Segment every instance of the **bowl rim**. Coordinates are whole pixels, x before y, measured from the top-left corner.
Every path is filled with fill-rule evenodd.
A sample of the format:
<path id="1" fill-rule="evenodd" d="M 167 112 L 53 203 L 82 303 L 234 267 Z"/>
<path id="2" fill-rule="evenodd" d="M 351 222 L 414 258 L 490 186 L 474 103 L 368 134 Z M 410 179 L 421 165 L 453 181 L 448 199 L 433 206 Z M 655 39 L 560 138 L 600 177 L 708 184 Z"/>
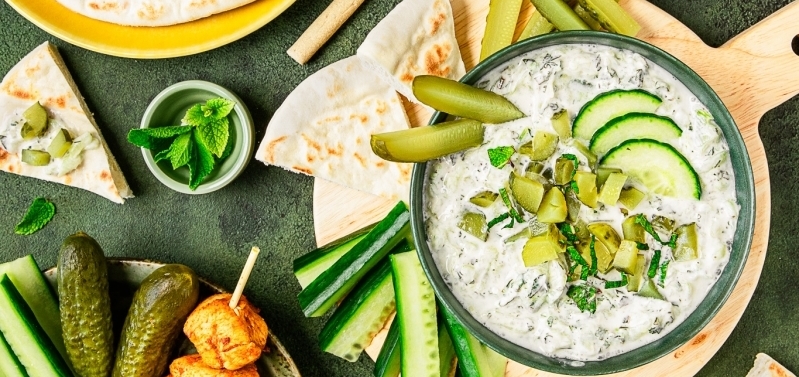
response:
<path id="1" fill-rule="evenodd" d="M 250 112 L 241 98 L 231 91 L 217 84 L 202 80 L 187 80 L 173 84 L 159 92 L 148 105 L 141 119 L 140 128 L 149 128 L 154 113 L 166 98 L 186 90 L 202 90 L 211 92 L 220 97 L 231 99 L 236 102 L 232 111 L 237 114 L 242 126 L 240 132 L 243 144 L 241 152 L 237 155 L 228 156 L 228 158 L 235 157 L 234 163 L 227 172 L 217 177 L 212 181 L 206 181 L 202 183 L 194 190 L 190 190 L 187 184 L 173 179 L 158 166 L 151 151 L 145 148 L 141 148 L 142 155 L 149 170 L 162 184 L 175 191 L 186 194 L 196 195 L 209 193 L 221 189 L 230 183 L 242 173 L 248 164 L 254 149 L 254 123 Z"/>
<path id="2" fill-rule="evenodd" d="M 635 52 L 642 55 L 665 69 L 688 88 L 710 111 L 728 143 L 735 176 L 736 199 L 741 207 L 729 260 L 722 273 L 713 285 L 705 298 L 685 320 L 659 339 L 627 352 L 598 361 L 576 362 L 548 357 L 518 345 L 495 334 L 472 316 L 462 305 L 446 285 L 432 257 L 427 240 L 424 222 L 424 191 L 427 179 L 426 162 L 414 164 L 411 181 L 410 199 L 411 227 L 415 245 L 423 268 L 441 304 L 455 316 L 473 336 L 500 354 L 529 367 L 549 372 L 570 375 L 590 375 L 616 373 L 632 369 L 656 360 L 670 353 L 693 338 L 714 318 L 734 289 L 743 270 L 750 250 L 754 231 L 755 207 L 754 178 L 750 159 L 743 138 L 727 108 L 715 92 L 702 78 L 686 65 L 673 56 L 659 48 L 643 41 L 622 35 L 593 31 L 566 31 L 534 37 L 514 44 L 503 49 L 481 62 L 466 74 L 460 81 L 472 85 L 489 72 L 524 53 L 550 46 L 565 44 L 591 44 L 608 46 Z M 447 113 L 435 112 L 428 124 L 433 125 L 446 119 Z"/>

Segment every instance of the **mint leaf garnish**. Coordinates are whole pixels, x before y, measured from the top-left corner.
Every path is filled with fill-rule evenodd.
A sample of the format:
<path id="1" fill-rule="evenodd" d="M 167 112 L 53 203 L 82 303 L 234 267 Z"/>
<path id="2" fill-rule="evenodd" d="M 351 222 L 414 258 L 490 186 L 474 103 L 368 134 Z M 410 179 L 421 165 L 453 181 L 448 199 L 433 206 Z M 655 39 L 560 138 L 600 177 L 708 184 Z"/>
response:
<path id="1" fill-rule="evenodd" d="M 189 188 L 194 191 L 213 170 L 215 163 L 212 153 L 206 148 L 202 142 L 196 144 L 196 147 L 192 156 L 188 163 L 190 176 L 189 181 Z M 195 129 L 195 137 L 199 129 Z"/>
<path id="2" fill-rule="evenodd" d="M 203 104 L 196 104 L 188 109 L 182 121 L 183 124 L 193 126 L 198 126 L 206 124 L 207 120 L 202 109 Z"/>
<path id="3" fill-rule="evenodd" d="M 154 157 L 155 162 L 159 162 L 161 161 L 170 159 L 169 153 L 171 149 L 167 148 L 156 154 Z"/>
<path id="4" fill-rule="evenodd" d="M 177 137 L 170 146 L 169 151 L 169 156 L 173 169 L 176 169 L 187 164 L 191 156 L 193 144 L 192 141 L 192 133 L 185 133 Z"/>
<path id="5" fill-rule="evenodd" d="M 567 292 L 567 296 L 574 301 L 581 312 L 587 311 L 594 314 L 596 310 L 596 297 L 597 291 L 595 287 L 586 285 L 572 285 Z"/>
<path id="6" fill-rule="evenodd" d="M 229 122 L 227 118 L 222 118 L 224 119 L 215 120 L 197 127 L 195 131 L 195 136 L 199 142 L 203 144 L 212 154 L 221 157 L 227 145 L 229 134 Z"/>
<path id="7" fill-rule="evenodd" d="M 127 137 L 129 142 L 130 142 L 137 146 L 150 149 L 161 144 L 161 139 L 167 139 L 180 134 L 191 131 L 191 126 L 170 126 L 168 127 L 160 127 L 137 129 L 130 130 Z"/>
<path id="8" fill-rule="evenodd" d="M 515 151 L 513 147 L 509 146 L 500 146 L 500 147 L 488 149 L 488 154 L 491 165 L 495 167 L 500 168 L 504 167 L 510 160 Z"/>
<path id="9" fill-rule="evenodd" d="M 207 101 L 205 105 L 201 106 L 203 113 L 206 118 L 210 118 L 214 120 L 219 120 L 227 117 L 227 116 L 232 110 L 235 104 L 235 102 L 222 98 L 215 98 Z"/>
<path id="10" fill-rule="evenodd" d="M 15 227 L 15 233 L 21 235 L 29 235 L 34 233 L 44 227 L 53 217 L 55 213 L 55 207 L 53 203 L 43 198 L 35 198 L 23 218 Z"/>

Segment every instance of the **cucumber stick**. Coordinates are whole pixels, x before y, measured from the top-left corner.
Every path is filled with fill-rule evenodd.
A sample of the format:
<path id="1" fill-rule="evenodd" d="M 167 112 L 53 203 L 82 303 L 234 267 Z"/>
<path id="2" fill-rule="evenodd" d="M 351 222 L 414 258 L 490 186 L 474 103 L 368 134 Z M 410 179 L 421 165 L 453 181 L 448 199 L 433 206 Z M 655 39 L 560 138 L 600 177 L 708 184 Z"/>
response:
<path id="1" fill-rule="evenodd" d="M 381 263 L 366 276 L 342 302 L 327 322 L 320 335 L 320 345 L 321 349 L 351 362 L 356 361 L 365 347 L 369 345 L 374 337 L 383 327 L 395 308 L 394 291 L 391 274 L 391 268 L 388 259 L 384 259 Z"/>
<path id="2" fill-rule="evenodd" d="M 7 275 L 3 274 L 0 277 L 0 330 L 8 343 L 29 375 L 39 377 L 62 376 L 71 376 L 70 370 L 50 339 L 39 324 L 31 310 Z"/>
<path id="3" fill-rule="evenodd" d="M 393 272 L 393 280 L 397 303 L 397 314 L 395 319 L 399 321 L 401 372 L 403 376 L 425 377 L 430 376 L 439 376 L 440 366 L 435 296 L 431 286 L 422 268 L 418 257 L 415 251 L 392 254 L 390 258 Z"/>
<path id="4" fill-rule="evenodd" d="M 457 357 L 452 340 L 445 326 L 443 316 L 439 315 L 438 322 L 438 341 L 440 365 L 440 377 L 453 377 L 456 375 L 457 367 Z"/>
<path id="5" fill-rule="evenodd" d="M 11 349 L 0 331 L 0 375 L 6 377 L 28 377 L 24 367 L 19 361 L 17 357 Z"/>
<path id="6" fill-rule="evenodd" d="M 375 363 L 375 368 L 374 373 L 375 377 L 398 377 L 400 373 L 400 359 L 399 320 L 393 320 L 390 326 L 388 332 Z"/>
<path id="7" fill-rule="evenodd" d="M 457 318 L 442 305 L 440 309 L 444 319 L 444 323 L 451 337 L 458 359 L 460 373 L 464 377 L 504 377 L 507 359 L 481 343 L 464 328 Z"/>
<path id="8" fill-rule="evenodd" d="M 294 273 L 302 288 L 306 287 L 317 277 L 331 266 L 347 252 L 365 237 L 368 232 L 373 228 L 375 224 L 371 224 L 348 235 L 314 250 L 294 260 L 293 265 Z"/>
<path id="9" fill-rule="evenodd" d="M 38 322 L 63 358 L 69 363 L 64 345 L 58 303 L 51 287 L 46 281 L 32 255 L 27 256 L 0 265 L 0 274 L 6 274 L 30 308 Z"/>
<path id="10" fill-rule="evenodd" d="M 352 290 L 358 281 L 396 246 L 408 236 L 410 229 L 409 223 L 410 215 L 407 205 L 403 202 L 399 202 L 384 219 L 379 222 L 363 239 L 299 293 L 298 300 L 303 311 L 307 317 L 315 317 L 323 315 Z"/>

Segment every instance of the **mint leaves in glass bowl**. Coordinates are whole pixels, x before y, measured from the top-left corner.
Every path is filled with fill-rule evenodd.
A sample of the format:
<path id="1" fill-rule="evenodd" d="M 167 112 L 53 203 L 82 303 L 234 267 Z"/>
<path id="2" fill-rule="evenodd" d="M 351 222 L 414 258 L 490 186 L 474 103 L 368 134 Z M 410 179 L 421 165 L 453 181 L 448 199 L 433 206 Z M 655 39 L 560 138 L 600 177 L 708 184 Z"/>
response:
<path id="1" fill-rule="evenodd" d="M 160 182 L 175 191 L 191 194 L 202 194 L 218 190 L 233 181 L 246 168 L 254 149 L 254 133 L 251 115 L 241 99 L 225 88 L 207 81 L 193 80 L 177 83 L 165 89 L 155 97 L 146 110 L 139 129 L 130 130 L 128 140 L 141 148 L 147 166 Z"/>

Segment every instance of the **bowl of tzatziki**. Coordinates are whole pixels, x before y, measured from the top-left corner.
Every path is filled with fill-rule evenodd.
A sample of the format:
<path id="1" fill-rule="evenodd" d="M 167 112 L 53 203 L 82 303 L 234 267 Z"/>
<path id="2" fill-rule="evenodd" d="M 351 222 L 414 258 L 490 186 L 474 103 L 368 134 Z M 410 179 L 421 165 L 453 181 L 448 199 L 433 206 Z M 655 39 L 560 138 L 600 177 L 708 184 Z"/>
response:
<path id="1" fill-rule="evenodd" d="M 484 60 L 460 81 L 502 95 L 525 114 L 523 118 L 500 124 L 486 124 L 481 146 L 415 165 L 411 187 L 412 228 L 422 265 L 444 309 L 452 313 L 474 337 L 508 358 L 537 369 L 569 375 L 607 374 L 631 369 L 665 356 L 695 336 L 717 313 L 736 285 L 750 249 L 754 219 L 754 182 L 750 161 L 742 138 L 728 110 L 712 89 L 693 71 L 671 55 L 640 40 L 608 33 L 590 32 L 560 32 L 519 42 Z M 448 114 L 436 113 L 430 123 L 443 122 Z"/>

